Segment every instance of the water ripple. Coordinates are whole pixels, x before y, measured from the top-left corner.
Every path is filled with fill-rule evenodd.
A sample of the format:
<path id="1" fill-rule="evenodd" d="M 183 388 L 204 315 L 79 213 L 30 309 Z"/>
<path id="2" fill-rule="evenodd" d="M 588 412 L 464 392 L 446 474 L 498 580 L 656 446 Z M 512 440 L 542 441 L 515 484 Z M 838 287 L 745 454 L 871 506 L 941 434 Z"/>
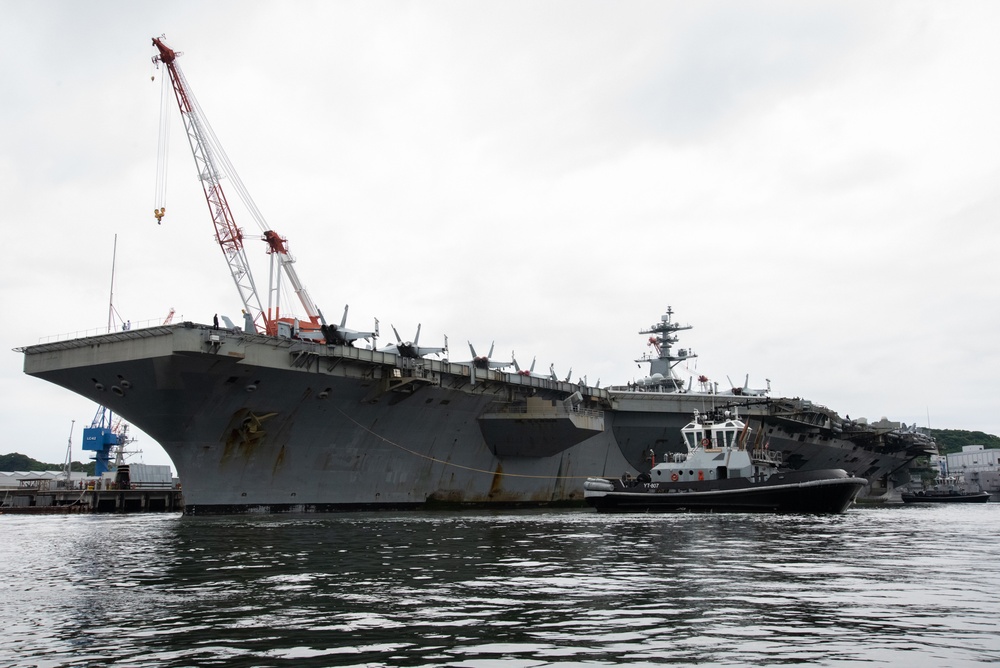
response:
<path id="1" fill-rule="evenodd" d="M 970 665 L 1000 661 L 1000 602 L 993 592 L 1000 579 L 997 505 L 979 507 L 858 509 L 841 516 L 700 515 L 598 515 L 588 512 L 354 514 L 319 516 L 201 518 L 163 515 L 37 517 L 0 516 L 0 590 L 4 636 L 0 657 L 2 666 L 494 666 L 715 664 L 720 665 Z"/>

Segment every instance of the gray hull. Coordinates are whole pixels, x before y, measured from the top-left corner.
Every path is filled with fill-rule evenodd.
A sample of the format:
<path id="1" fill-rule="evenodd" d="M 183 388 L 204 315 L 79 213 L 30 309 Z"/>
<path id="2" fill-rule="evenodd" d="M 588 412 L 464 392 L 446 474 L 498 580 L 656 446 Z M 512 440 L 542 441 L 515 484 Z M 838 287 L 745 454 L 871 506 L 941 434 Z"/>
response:
<path id="1" fill-rule="evenodd" d="M 792 470 L 811 471 L 841 468 L 854 476 L 866 479 L 870 484 L 861 496 L 882 496 L 894 487 L 909 482 L 908 464 L 916 457 L 936 453 L 936 447 L 932 439 L 919 433 L 844 423 L 833 411 L 799 399 L 776 399 L 744 396 L 643 392 L 620 393 L 611 391 L 614 418 L 610 423 L 616 441 L 629 461 L 642 470 L 649 469 L 648 452 L 651 448 L 660 458 L 665 452 L 684 453 L 680 432 L 696 409 L 704 414 L 722 408 L 735 408 L 770 449 L 783 453 L 785 467 Z"/>
<path id="2" fill-rule="evenodd" d="M 539 505 L 583 502 L 583 480 L 649 470 L 648 451 L 679 450 L 679 430 L 706 399 L 697 395 L 658 395 L 612 391 L 433 360 L 413 360 L 389 353 L 227 332 L 185 323 L 23 348 L 26 371 L 106 406 L 154 438 L 171 457 L 183 485 L 186 512 L 261 512 L 413 507 L 429 504 Z M 892 451 L 879 441 L 867 449 L 835 435 L 828 424 L 812 424 L 806 411 L 787 425 L 772 405 L 737 397 L 765 428 L 773 449 L 788 449 L 801 469 L 838 468 L 871 479 L 888 476 L 918 454 L 912 447 Z"/>

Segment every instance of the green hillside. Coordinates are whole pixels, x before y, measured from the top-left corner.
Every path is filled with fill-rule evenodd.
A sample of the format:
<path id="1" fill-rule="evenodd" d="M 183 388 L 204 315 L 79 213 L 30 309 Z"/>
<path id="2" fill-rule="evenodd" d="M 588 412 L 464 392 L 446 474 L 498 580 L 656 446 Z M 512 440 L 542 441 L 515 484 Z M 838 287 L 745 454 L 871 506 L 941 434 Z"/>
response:
<path id="1" fill-rule="evenodd" d="M 44 463 L 22 454 L 18 453 L 9 453 L 11 454 L 0 455 L 0 471 L 58 471 L 63 469 L 63 464 Z M 85 472 L 89 475 L 94 475 L 95 467 L 95 462 L 90 462 L 86 464 L 75 461 L 71 463 L 71 471 Z"/>
<path id="2" fill-rule="evenodd" d="M 930 429 L 929 431 L 936 441 L 941 455 L 961 452 L 963 446 L 970 445 L 984 445 L 987 449 L 1000 448 L 1000 437 L 979 431 L 971 431 L 947 429 Z"/>

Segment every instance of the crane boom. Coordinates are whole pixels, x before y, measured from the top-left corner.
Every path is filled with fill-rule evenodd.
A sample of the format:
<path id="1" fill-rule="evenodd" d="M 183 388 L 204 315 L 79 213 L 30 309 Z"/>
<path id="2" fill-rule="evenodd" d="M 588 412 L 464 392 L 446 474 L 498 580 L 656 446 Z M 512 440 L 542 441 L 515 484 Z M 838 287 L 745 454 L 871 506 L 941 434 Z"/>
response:
<path id="1" fill-rule="evenodd" d="M 246 312 L 250 314 L 258 330 L 266 331 L 270 329 L 250 271 L 244 247 L 242 230 L 236 225 L 232 212 L 221 184 L 221 175 L 216 163 L 202 116 L 189 86 L 176 62 L 178 53 L 168 47 L 161 39 L 153 38 L 153 42 L 160 54 L 154 58 L 154 62 L 163 63 L 169 75 L 184 124 L 206 200 L 214 223 L 217 240 L 223 251 Z"/>
<path id="2" fill-rule="evenodd" d="M 321 316 L 298 277 L 292 265 L 294 261 L 287 249 L 287 241 L 267 226 L 211 130 L 176 60 L 180 53 L 171 49 L 159 38 L 153 38 L 152 42 L 159 52 L 153 59 L 154 63 L 164 65 L 169 75 L 215 228 L 217 240 L 225 255 L 246 313 L 252 318 L 255 329 L 276 336 L 278 329 L 280 294 L 278 287 L 281 272 L 287 277 L 307 314 L 310 324 L 307 329 L 320 330 Z M 268 289 L 268 308 L 264 309 L 246 257 L 243 232 L 237 225 L 221 184 L 222 172 L 219 168 L 220 161 L 227 169 L 234 186 L 263 232 L 262 238 L 268 245 L 268 253 L 272 255 L 271 284 Z"/>

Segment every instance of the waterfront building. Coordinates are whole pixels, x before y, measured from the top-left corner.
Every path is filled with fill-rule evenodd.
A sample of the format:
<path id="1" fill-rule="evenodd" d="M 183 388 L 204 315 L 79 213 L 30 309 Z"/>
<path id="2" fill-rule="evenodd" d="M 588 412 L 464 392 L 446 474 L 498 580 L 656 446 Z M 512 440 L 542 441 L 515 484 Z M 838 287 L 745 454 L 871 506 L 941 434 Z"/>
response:
<path id="1" fill-rule="evenodd" d="M 996 494 L 1000 492 L 1000 449 L 988 449 L 983 445 L 968 445 L 963 447 L 961 452 L 931 457 L 931 465 L 938 468 L 940 478 L 947 480 L 952 479 L 960 484 L 964 484 Z"/>

